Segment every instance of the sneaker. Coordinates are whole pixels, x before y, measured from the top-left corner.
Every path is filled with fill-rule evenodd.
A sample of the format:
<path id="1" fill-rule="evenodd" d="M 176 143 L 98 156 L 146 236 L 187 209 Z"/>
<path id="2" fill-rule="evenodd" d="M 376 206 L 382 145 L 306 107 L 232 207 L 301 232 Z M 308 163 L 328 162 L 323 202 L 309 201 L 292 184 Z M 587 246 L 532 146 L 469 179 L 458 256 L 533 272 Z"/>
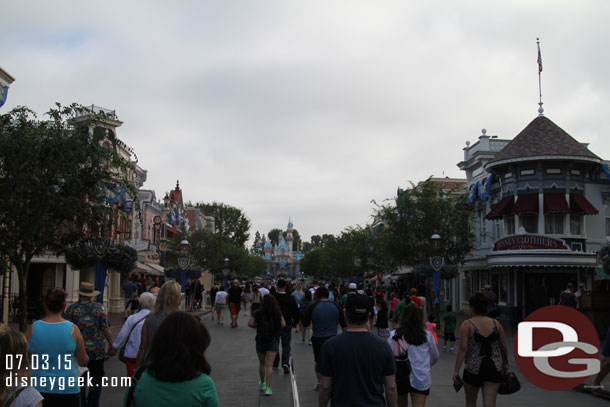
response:
<path id="1" fill-rule="evenodd" d="M 310 339 L 308 342 L 309 347 L 310 346 L 312 346 L 312 342 Z"/>
<path id="2" fill-rule="evenodd" d="M 450 352 L 454 352 L 454 348 L 450 348 Z"/>
<path id="3" fill-rule="evenodd" d="M 266 388 L 263 394 L 265 395 L 263 396 L 271 396 L 273 394 L 272 390 L 268 387 L 266 387 Z"/>
<path id="4" fill-rule="evenodd" d="M 266 388 L 266 384 L 263 382 L 259 381 L 258 384 L 259 390 L 262 392 L 264 392 Z"/>
<path id="5" fill-rule="evenodd" d="M 289 374 L 290 372 L 290 370 L 289 365 L 285 364 L 282 366 L 284 373 L 285 374 Z"/>
<path id="6" fill-rule="evenodd" d="M 443 346 L 442 350 L 444 351 L 442 352 L 447 352 L 447 347 L 445 346 Z"/>
<path id="7" fill-rule="evenodd" d="M 314 391 L 319 391 L 319 383 L 316 383 L 314 387 Z"/>

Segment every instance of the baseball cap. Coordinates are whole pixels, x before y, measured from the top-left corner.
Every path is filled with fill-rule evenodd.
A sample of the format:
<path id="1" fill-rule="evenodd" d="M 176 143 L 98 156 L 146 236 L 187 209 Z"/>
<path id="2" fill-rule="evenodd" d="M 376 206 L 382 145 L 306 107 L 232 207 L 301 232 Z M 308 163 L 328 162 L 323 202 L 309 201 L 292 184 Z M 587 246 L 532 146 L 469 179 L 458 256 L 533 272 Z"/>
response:
<path id="1" fill-rule="evenodd" d="M 351 283 L 348 285 L 348 289 L 351 290 L 355 290 L 357 289 L 357 285 L 355 283 Z"/>
<path id="2" fill-rule="evenodd" d="M 364 295 L 359 294 L 355 294 L 347 297 L 346 306 L 345 304 L 345 309 L 348 314 L 365 314 L 371 312 L 371 304 L 369 298 Z"/>

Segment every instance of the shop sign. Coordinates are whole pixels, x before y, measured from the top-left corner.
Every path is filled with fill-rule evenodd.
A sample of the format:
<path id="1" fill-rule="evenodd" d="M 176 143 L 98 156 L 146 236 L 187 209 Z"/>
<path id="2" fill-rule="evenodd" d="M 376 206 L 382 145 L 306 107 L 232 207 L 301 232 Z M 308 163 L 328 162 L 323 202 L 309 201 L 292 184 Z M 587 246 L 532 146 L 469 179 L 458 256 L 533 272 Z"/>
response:
<path id="1" fill-rule="evenodd" d="M 564 242 L 564 241 L 557 239 L 539 235 L 529 235 L 526 234 L 522 235 L 514 235 L 505 237 L 496 241 L 492 251 L 515 250 L 568 250 L 568 248 Z"/>

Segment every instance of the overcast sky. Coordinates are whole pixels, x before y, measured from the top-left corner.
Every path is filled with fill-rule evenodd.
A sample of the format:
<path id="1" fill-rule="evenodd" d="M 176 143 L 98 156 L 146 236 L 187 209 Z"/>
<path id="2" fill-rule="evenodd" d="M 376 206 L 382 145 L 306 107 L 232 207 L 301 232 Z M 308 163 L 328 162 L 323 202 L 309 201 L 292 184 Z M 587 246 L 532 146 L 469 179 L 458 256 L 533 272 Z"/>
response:
<path id="1" fill-rule="evenodd" d="M 462 160 L 465 141 L 475 142 L 483 129 L 502 138 L 513 138 L 537 115 L 538 81 L 536 38 L 540 36 L 543 62 L 542 87 L 545 115 L 604 159 L 610 159 L 610 23 L 610 1 L 565 0 L 457 1 L 183 1 L 105 1 L 101 2 L 45 1 L 10 1 L 2 6 L 0 29 L 0 66 L 15 78 L 2 112 L 23 104 L 42 114 L 57 102 L 68 104 L 74 102 L 114 109 L 123 123 L 116 135 L 135 150 L 141 167 L 149 171 L 144 189 L 153 189 L 159 199 L 179 181 L 186 201 L 218 201 L 241 208 L 251 220 L 253 232 L 286 227 L 290 215 L 305 241 L 313 234 L 338 233 L 346 227 L 367 224 L 373 211 L 372 201 L 394 197 L 397 189 L 433 176 L 465 177 L 455 164 Z"/>

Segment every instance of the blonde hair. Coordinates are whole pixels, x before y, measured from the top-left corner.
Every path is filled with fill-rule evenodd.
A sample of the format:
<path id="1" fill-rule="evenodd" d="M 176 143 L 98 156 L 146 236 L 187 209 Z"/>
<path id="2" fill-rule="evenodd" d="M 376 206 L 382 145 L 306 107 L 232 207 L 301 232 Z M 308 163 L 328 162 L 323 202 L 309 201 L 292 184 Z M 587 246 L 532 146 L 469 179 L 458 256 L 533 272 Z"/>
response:
<path id="1" fill-rule="evenodd" d="M 301 294 L 304 293 L 302 289 L 302 285 L 301 283 L 297 283 L 296 287 L 296 291 Z"/>
<path id="2" fill-rule="evenodd" d="M 166 315 L 178 310 L 181 299 L 181 285 L 173 280 L 169 280 L 162 286 L 158 294 L 152 310 L 150 314 L 153 315 L 166 314 Z"/>
<path id="3" fill-rule="evenodd" d="M 14 380 L 17 375 L 20 377 L 30 377 L 29 363 L 28 344 L 26 337 L 21 333 L 8 328 L 2 328 L 0 331 L 0 355 L 12 355 L 14 366 L 20 370 L 12 369 L 7 369 L 5 360 L 0 363 L 0 404 L 3 405 L 10 392 L 15 387 L 9 387 L 5 385 L 8 377 L 12 375 Z"/>

